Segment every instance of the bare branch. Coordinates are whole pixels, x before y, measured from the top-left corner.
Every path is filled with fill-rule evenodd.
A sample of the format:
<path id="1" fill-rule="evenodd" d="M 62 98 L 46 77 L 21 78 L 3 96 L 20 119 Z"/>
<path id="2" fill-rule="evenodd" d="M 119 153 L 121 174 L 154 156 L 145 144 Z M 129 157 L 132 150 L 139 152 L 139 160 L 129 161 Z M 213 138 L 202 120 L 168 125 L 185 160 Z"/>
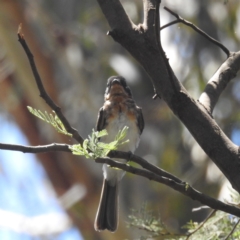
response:
<path id="1" fill-rule="evenodd" d="M 83 143 L 83 139 L 79 134 L 76 129 L 75 129 L 70 125 L 68 121 L 63 114 L 59 106 L 56 105 L 47 93 L 42 83 L 42 81 L 35 64 L 34 57 L 29 48 L 26 42 L 22 33 L 22 28 L 21 23 L 18 30 L 18 40 L 22 46 L 26 54 L 30 64 L 36 83 L 40 93 L 40 97 L 42 97 L 50 107 L 54 110 L 68 132 L 72 134 L 73 138 L 82 144 Z"/>
<path id="2" fill-rule="evenodd" d="M 97 0 L 100 6 L 102 11 L 106 17 L 107 20 L 112 30 L 114 30 L 118 28 L 127 30 L 128 29 L 132 29 L 132 28 L 134 25 L 132 21 L 129 18 L 121 4 L 119 0 Z"/>
<path id="3" fill-rule="evenodd" d="M 224 62 L 209 81 L 206 86 L 204 91 L 201 95 L 199 99 L 199 102 L 203 104 L 205 108 L 206 108 L 211 114 L 218 100 L 220 95 L 224 90 L 228 84 L 237 74 L 237 73 L 240 69 L 240 52 L 235 52 L 237 53 L 231 53 L 230 57 Z"/>
<path id="4" fill-rule="evenodd" d="M 161 0 L 156 0 L 155 18 L 154 24 L 155 28 L 155 33 L 157 45 L 159 46 L 160 49 L 160 43 L 161 45 L 160 40 L 160 15 L 159 10 L 160 12 L 160 6 Z"/>
<path id="5" fill-rule="evenodd" d="M 47 145 L 35 146 L 28 146 L 12 144 L 8 144 L 0 143 L 0 149 L 6 150 L 19 151 L 25 153 L 36 153 L 53 152 L 59 151 L 66 152 L 71 152 L 70 148 L 69 150 L 69 145 L 65 144 L 59 144 L 55 143 Z"/>
<path id="6" fill-rule="evenodd" d="M 227 213 L 240 217 L 240 209 L 236 207 L 227 204 L 215 199 L 200 192 L 191 187 L 190 185 L 184 182 L 183 182 L 179 179 L 180 182 L 177 182 L 171 179 L 164 177 L 158 175 L 146 170 L 133 167 L 123 163 L 111 160 L 110 158 L 99 158 L 95 160 L 95 161 L 99 163 L 105 163 L 111 166 L 112 167 L 118 168 L 131 173 L 137 175 L 147 178 L 150 180 L 161 183 L 168 186 L 173 189 L 183 194 L 184 195 L 189 197 L 200 202 L 205 205 L 209 206 L 213 209 L 220 210 Z"/>
<path id="7" fill-rule="evenodd" d="M 179 20 L 175 20 L 171 22 L 160 27 L 160 31 L 170 26 L 180 22 Z"/>
<path id="8" fill-rule="evenodd" d="M 173 175 L 154 165 L 149 163 L 148 161 L 138 156 L 128 152 L 116 151 L 111 151 L 108 155 L 108 157 L 112 158 L 123 159 L 134 162 L 138 164 L 145 169 L 156 174 L 160 176 L 166 177 L 172 179 L 177 182 L 179 183 L 182 182 L 182 181 Z"/>
<path id="9" fill-rule="evenodd" d="M 158 0 L 157 1 L 153 0 L 143 0 L 144 18 L 144 20 L 143 24 L 144 28 L 150 35 L 155 36 L 156 36 L 155 31 L 156 16 L 157 6 L 156 2 L 158 2 Z"/>
<path id="10" fill-rule="evenodd" d="M 196 26 L 192 23 L 184 19 L 174 12 L 168 8 L 166 7 L 164 7 L 164 9 L 177 18 L 178 21 L 177 21 L 173 23 L 173 22 L 168 25 L 169 26 L 178 22 L 180 22 L 190 27 L 200 34 L 201 35 L 207 39 L 211 42 L 219 47 L 226 53 L 227 57 L 229 57 L 230 53 L 230 52 L 225 46 L 215 39 L 210 36 L 202 30 Z"/>

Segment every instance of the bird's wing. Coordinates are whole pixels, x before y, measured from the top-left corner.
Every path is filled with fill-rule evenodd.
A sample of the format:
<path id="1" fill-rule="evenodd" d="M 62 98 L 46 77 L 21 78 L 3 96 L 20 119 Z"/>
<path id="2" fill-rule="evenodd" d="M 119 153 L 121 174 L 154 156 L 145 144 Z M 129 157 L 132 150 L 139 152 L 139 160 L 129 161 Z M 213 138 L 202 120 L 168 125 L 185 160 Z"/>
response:
<path id="1" fill-rule="evenodd" d="M 100 109 L 98 113 L 98 116 L 96 126 L 97 131 L 100 131 L 104 129 L 106 124 L 106 112 L 103 107 L 101 108 Z"/>
<path id="2" fill-rule="evenodd" d="M 138 125 L 140 130 L 140 134 L 141 134 L 144 128 L 144 120 L 142 112 L 142 109 L 139 107 L 137 107 L 138 116 L 137 119 Z"/>

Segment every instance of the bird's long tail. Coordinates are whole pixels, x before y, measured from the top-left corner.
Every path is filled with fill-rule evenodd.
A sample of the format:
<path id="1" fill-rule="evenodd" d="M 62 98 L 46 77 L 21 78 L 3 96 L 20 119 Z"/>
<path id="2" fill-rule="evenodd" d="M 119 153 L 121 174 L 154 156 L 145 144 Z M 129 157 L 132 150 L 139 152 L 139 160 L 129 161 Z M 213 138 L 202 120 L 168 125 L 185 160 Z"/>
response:
<path id="1" fill-rule="evenodd" d="M 107 229 L 112 232 L 113 232 L 117 229 L 118 221 L 118 180 L 114 186 L 111 186 L 108 180 L 104 179 L 103 184 L 98 210 L 97 212 L 94 226 L 96 231 L 101 231 Z"/>

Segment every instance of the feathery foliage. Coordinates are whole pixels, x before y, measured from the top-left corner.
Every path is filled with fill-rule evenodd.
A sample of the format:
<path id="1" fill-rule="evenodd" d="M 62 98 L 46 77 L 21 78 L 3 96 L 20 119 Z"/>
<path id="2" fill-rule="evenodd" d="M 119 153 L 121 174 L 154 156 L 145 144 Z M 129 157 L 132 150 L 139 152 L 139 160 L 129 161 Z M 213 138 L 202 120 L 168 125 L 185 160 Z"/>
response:
<path id="1" fill-rule="evenodd" d="M 63 124 L 55 112 L 56 111 L 52 111 L 53 113 L 52 115 L 50 112 L 50 114 L 45 111 L 45 113 L 44 113 L 39 110 L 33 108 L 29 106 L 27 106 L 28 110 L 35 116 L 44 121 L 50 124 L 60 133 L 70 136 L 72 136 L 72 134 L 68 133 Z"/>
<path id="2" fill-rule="evenodd" d="M 114 141 L 107 143 L 100 142 L 100 138 L 105 136 L 108 134 L 106 130 L 105 129 L 101 131 L 96 131 L 92 130 L 92 134 L 88 136 L 88 139 L 85 139 L 82 146 L 79 144 L 72 145 L 70 148 L 73 154 L 78 155 L 83 155 L 87 158 L 93 158 L 93 159 L 106 157 L 111 150 L 117 150 L 118 146 L 119 146 L 128 142 L 130 140 L 124 140 L 126 136 L 128 129 L 129 128 L 125 126 L 122 130 L 120 130 L 116 136 Z"/>

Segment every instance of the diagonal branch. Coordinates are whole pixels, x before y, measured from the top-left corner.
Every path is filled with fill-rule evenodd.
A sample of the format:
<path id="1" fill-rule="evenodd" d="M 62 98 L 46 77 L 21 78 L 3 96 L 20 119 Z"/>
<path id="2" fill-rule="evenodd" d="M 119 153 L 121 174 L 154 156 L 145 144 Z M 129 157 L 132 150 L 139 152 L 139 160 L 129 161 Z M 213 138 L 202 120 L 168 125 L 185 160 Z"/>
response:
<path id="1" fill-rule="evenodd" d="M 114 161 L 109 158 L 99 158 L 95 160 L 95 161 L 99 163 L 105 163 L 111 166 L 112 167 L 118 168 L 136 175 L 141 176 L 153 181 L 161 183 L 168 186 L 184 195 L 189 197 L 200 202 L 205 205 L 209 206 L 213 209 L 220 210 L 227 213 L 240 217 L 240 209 L 236 207 L 227 204 L 215 199 L 200 192 L 193 188 L 188 184 L 184 182 L 183 182 L 179 179 L 180 183 L 173 180 L 153 173 L 147 170 L 136 168 L 123 163 Z"/>
<path id="2" fill-rule="evenodd" d="M 168 24 L 170 25 L 167 26 L 180 22 L 190 27 L 200 34 L 201 35 L 207 39 L 211 42 L 219 47 L 226 53 L 227 57 L 229 57 L 230 53 L 230 51 L 221 43 L 215 39 L 210 36 L 202 30 L 196 26 L 192 23 L 184 19 L 180 16 L 168 8 L 166 7 L 163 8 L 178 19 L 174 22 Z M 162 29 L 166 27 L 164 25 L 164 27 Z"/>
<path id="3" fill-rule="evenodd" d="M 160 31 L 170 26 L 180 22 L 179 20 L 175 20 L 173 21 L 168 23 L 160 27 Z"/>
<path id="4" fill-rule="evenodd" d="M 148 161 L 138 156 L 128 152 L 116 151 L 111 151 L 108 155 L 109 158 L 126 159 L 126 160 L 134 162 L 138 164 L 143 168 L 146 169 L 151 172 L 160 176 L 166 177 L 180 183 L 182 181 L 173 175 L 154 165 L 149 163 Z"/>
<path id="5" fill-rule="evenodd" d="M 18 31 L 18 40 L 22 46 L 26 54 L 30 64 L 36 83 L 40 93 L 40 97 L 42 97 L 50 107 L 54 110 L 68 132 L 72 134 L 73 138 L 77 141 L 82 144 L 83 143 L 83 139 L 79 134 L 77 130 L 72 127 L 71 126 L 68 121 L 63 114 L 60 107 L 55 104 L 51 98 L 47 93 L 42 83 L 42 81 L 35 64 L 34 57 L 29 48 L 24 38 L 24 36 L 22 32 L 22 27 L 20 23 Z"/>
<path id="6" fill-rule="evenodd" d="M 100 6 L 102 11 L 104 14 L 108 13 L 108 17 L 107 20 L 109 24 L 112 29 L 113 30 L 117 28 L 121 28 L 130 29 L 132 28 L 134 24 L 133 23 L 129 18 L 124 9 L 122 5 L 119 0 L 111 0 L 113 4 L 114 5 L 110 6 L 109 5 L 108 1 L 104 0 L 97 0 Z"/>
<path id="7" fill-rule="evenodd" d="M 199 102 L 204 105 L 204 107 L 209 111 L 207 112 L 212 113 L 215 106 L 221 94 L 225 89 L 228 84 L 237 74 L 240 69 L 240 52 L 234 52 L 236 53 L 231 53 L 230 57 L 224 62 L 208 82 L 204 90 L 199 99 Z"/>

